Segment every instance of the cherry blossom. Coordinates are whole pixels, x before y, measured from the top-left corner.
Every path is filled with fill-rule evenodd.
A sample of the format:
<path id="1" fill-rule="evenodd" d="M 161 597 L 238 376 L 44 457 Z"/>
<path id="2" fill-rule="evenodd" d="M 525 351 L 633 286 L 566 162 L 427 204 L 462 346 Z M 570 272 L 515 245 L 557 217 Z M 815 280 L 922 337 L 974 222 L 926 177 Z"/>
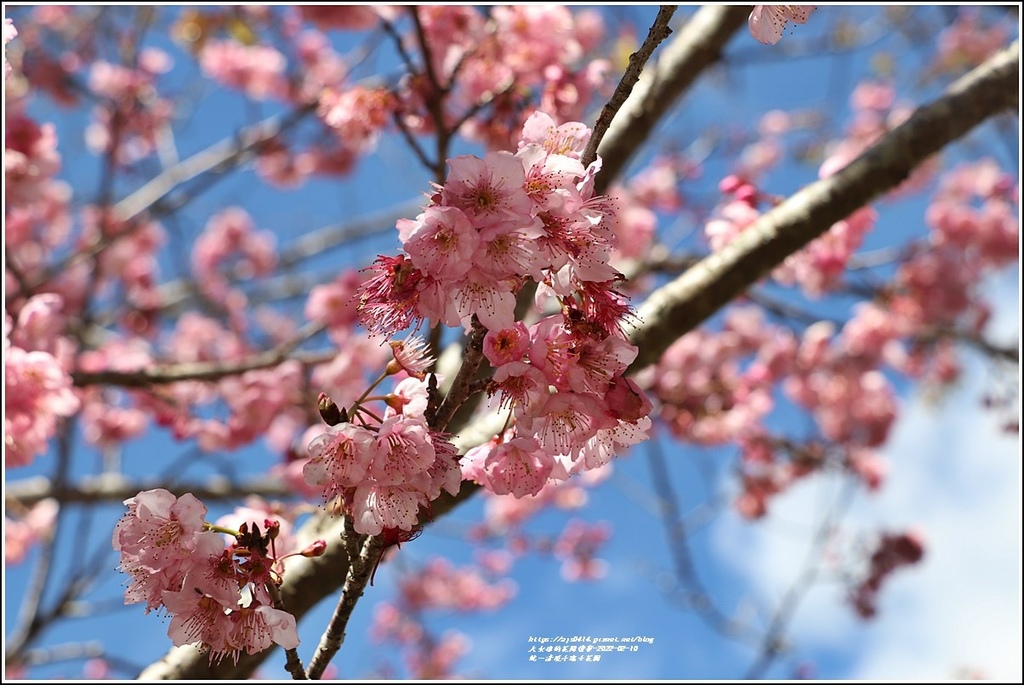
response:
<path id="1" fill-rule="evenodd" d="M 763 43 L 774 45 L 780 40 L 788 22 L 792 22 L 796 24 L 804 24 L 815 7 L 811 6 L 787 5 L 776 6 L 756 5 L 749 16 L 748 22 L 750 31 L 754 38 Z"/>

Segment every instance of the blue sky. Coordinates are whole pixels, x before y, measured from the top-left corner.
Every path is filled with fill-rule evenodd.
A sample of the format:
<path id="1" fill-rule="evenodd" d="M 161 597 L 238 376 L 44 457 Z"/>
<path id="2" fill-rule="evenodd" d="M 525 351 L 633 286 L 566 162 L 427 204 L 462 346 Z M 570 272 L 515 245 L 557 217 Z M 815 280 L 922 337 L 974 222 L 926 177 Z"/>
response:
<path id="1" fill-rule="evenodd" d="M 843 586 L 830 582 L 814 588 L 798 608 L 787 635 L 794 648 L 766 675 L 787 679 L 799 663 L 812 663 L 814 676 L 829 679 L 948 679 L 972 669 L 995 679 L 1020 680 L 1020 438 L 1000 434 L 992 415 L 978 408 L 989 370 L 980 358 L 968 355 L 964 380 L 937 404 L 910 390 L 886 450 L 892 468 L 884 489 L 876 494 L 858 493 L 844 522 L 850 534 L 915 525 L 924 529 L 928 546 L 924 563 L 895 575 L 882 592 L 879 617 L 863 623 L 843 601 Z M 452 628 L 470 636 L 473 648 L 457 667 L 471 677 L 513 679 L 741 679 L 756 655 L 749 645 L 718 635 L 696 616 L 673 605 L 664 589 L 672 564 L 661 523 L 650 513 L 651 473 L 646 446 L 615 462 L 613 477 L 592 491 L 587 507 L 570 515 L 613 524 L 613 536 L 601 554 L 609 563 L 608 578 L 598 583 L 565 583 L 556 560 L 530 555 L 516 562 L 512 575 L 518 596 L 498 614 L 428 616 L 427 626 L 437 634 Z M 770 518 L 746 523 L 727 507 L 690 536 L 697 572 L 722 611 L 761 627 L 797 575 L 819 514 L 836 498 L 836 482 L 815 478 L 779 498 Z M 709 124 L 749 125 L 771 108 L 825 107 L 835 112 L 834 132 L 846 121 L 848 91 L 869 68 L 870 57 L 885 51 L 900 55 L 900 75 L 909 77 L 919 62 L 899 38 L 848 55 L 775 62 L 757 56 L 778 54 L 741 32 L 730 47 L 744 65 L 727 84 L 710 77 L 688 98 L 684 113 L 660 126 L 663 139 L 683 141 Z M 313 181 L 295 192 L 268 192 L 248 170 L 219 184 L 194 202 L 177 227 L 183 250 L 213 212 L 231 203 L 243 206 L 285 246 L 304 231 L 414 200 L 428 188 L 429 175 L 411 159 L 399 137 L 385 137 L 377 153 L 361 162 L 357 174 L 343 182 Z M 167 621 L 133 606 L 92 618 L 65 621 L 46 634 L 43 645 L 93 638 L 104 640 L 114 654 L 143 665 L 159 657 L 168 649 Z M 734 456 L 725 450 L 706 451 L 666 441 L 661 444 L 684 510 L 693 511 L 710 496 L 700 474 L 711 471 L 711 494 L 730 499 L 735 487 Z M 342 677 L 358 677 L 399 658 L 392 647 L 373 644 L 365 635 L 375 602 L 394 596 L 395 564 L 382 566 L 376 584 L 357 609 L 337 663 Z M 529 663 L 530 636 L 653 637 L 635 652 L 607 654 L 600 663 Z M 473 550 L 456 536 L 462 526 L 480 519 L 480 498 L 454 511 L 401 551 L 401 564 L 413 567 L 436 553 L 466 564 Z M 178 140 L 182 157 L 229 133 L 223 119 L 240 122 L 246 112 L 232 93 L 209 91 Z M 74 117 L 37 98 L 31 112 L 41 120 L 57 121 L 66 180 L 87 179 L 96 167 L 73 132 Z M 125 471 L 140 475 L 165 467 L 187 450 L 155 429 L 125 447 Z M 1015 269 L 990 284 L 997 311 L 989 330 L 994 338 L 1008 344 L 1019 339 L 1019 271 Z M 391 233 L 317 259 L 315 271 L 366 265 L 377 253 L 395 250 L 397 239 Z M 11 631 L 31 564 L 5 569 L 5 636 Z M 871 241 L 919 226 L 922 202 L 888 210 Z M 308 616 L 300 626 L 300 654 L 307 660 L 333 607 L 333 597 Z M 813 177 L 815 169 L 786 165 L 765 182 L 768 192 L 789 193 Z M 229 457 L 243 473 L 263 471 L 277 459 L 259 443 Z M 120 506 L 97 509 L 87 549 L 103 549 Z M 112 554 L 102 561 L 111 569 L 95 597 L 118 601 L 121 580 Z M 708 198 L 726 166 L 713 160 L 692 191 Z M 548 512 L 530 524 L 530 531 L 558 535 L 566 516 Z M 69 662 L 38 670 L 38 676 L 79 677 L 81 663 Z M 606 10 L 629 18 L 641 16 L 641 36 L 655 9 L 619 7 Z M 14 479 L 52 470 L 52 459 L 46 458 L 9 475 Z M 279 654 L 260 670 L 264 677 L 284 677 Z M 823 6 L 805 27 L 810 36 L 825 24 Z M 187 473 L 197 479 L 210 467 L 193 463 Z M 86 457 L 80 472 L 91 472 L 96 464 Z"/>

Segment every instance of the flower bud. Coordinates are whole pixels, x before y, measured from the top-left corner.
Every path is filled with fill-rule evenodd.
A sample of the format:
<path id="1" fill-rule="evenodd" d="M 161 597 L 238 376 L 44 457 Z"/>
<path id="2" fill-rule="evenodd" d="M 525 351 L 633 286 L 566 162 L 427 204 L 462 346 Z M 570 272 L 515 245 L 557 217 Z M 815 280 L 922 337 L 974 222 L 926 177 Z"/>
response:
<path id="1" fill-rule="evenodd" d="M 347 422 L 348 419 L 346 410 L 337 406 L 333 400 L 326 393 L 321 392 L 318 397 L 318 409 L 322 418 L 327 425 L 332 426 Z"/>
<path id="2" fill-rule="evenodd" d="M 325 553 L 327 545 L 326 541 L 322 539 L 317 539 L 305 547 L 300 553 L 301 556 L 309 558 L 317 557 L 321 556 Z"/>

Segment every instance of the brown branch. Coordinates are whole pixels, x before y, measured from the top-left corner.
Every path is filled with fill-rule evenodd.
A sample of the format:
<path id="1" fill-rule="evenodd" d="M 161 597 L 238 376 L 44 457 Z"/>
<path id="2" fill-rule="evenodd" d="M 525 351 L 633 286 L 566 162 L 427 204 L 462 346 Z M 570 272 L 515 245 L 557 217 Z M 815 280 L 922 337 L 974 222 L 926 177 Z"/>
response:
<path id="1" fill-rule="evenodd" d="M 658 122 L 707 68 L 718 61 L 725 46 L 736 31 L 745 25 L 750 11 L 750 6 L 704 6 L 680 29 L 676 38 L 664 47 L 657 62 L 644 69 L 640 79 L 615 117 L 596 153 L 602 157 L 602 169 L 596 180 L 596 191 L 603 194 L 612 182 L 621 174 L 630 158 L 650 136 Z"/>
<path id="2" fill-rule="evenodd" d="M 626 101 L 638 81 L 647 62 L 658 45 L 671 35 L 669 23 L 678 6 L 661 6 L 644 42 L 636 52 L 630 54 L 627 67 L 618 85 L 610 98 L 603 108 L 593 128 L 591 136 L 581 157 L 581 161 L 584 167 L 588 166 L 596 159 L 598 147 L 616 114 Z"/>
<path id="3" fill-rule="evenodd" d="M 53 498 L 63 505 L 120 502 L 135 496 L 142 491 L 169 486 L 166 479 L 133 479 L 119 474 L 110 473 L 101 475 L 85 477 L 64 485 L 56 485 L 46 476 L 37 476 L 6 483 L 4 494 L 5 502 L 30 507 L 47 498 Z M 263 478 L 248 480 L 240 482 L 221 477 L 214 477 L 199 483 L 178 483 L 169 489 L 181 493 L 190 492 L 202 501 L 242 499 L 249 495 L 276 498 L 287 498 L 295 496 L 294 490 L 278 480 Z"/>
<path id="4" fill-rule="evenodd" d="M 309 679 L 319 680 L 331 660 L 343 644 L 347 626 L 358 599 L 362 596 L 371 575 L 375 561 L 382 551 L 382 540 L 380 536 L 366 536 L 362 544 L 360 554 L 349 564 L 341 596 L 326 630 L 310 663 L 307 674 Z M 354 534 L 354 529 L 346 525 L 346 540 Z"/>
<path id="5" fill-rule="evenodd" d="M 470 396 L 470 387 L 475 379 L 483 359 L 483 340 L 487 331 L 477 320 L 474 315 L 472 329 L 466 342 L 461 367 L 436 414 L 433 428 L 440 431 L 444 430 L 461 405 Z"/>
<path id="6" fill-rule="evenodd" d="M 293 349 L 324 329 L 323 324 L 312 322 L 299 331 L 293 338 L 271 349 L 239 361 L 186 362 L 130 371 L 105 370 L 96 372 L 75 371 L 71 374 L 74 384 L 80 387 L 99 384 L 141 388 L 184 381 L 210 381 L 259 369 L 271 368 L 291 359 L 307 364 L 327 362 L 337 354 L 336 350 L 326 350 L 292 356 Z"/>
<path id="7" fill-rule="evenodd" d="M 631 341 L 641 349 L 632 369 L 636 370 L 655 362 L 672 342 L 694 328 L 740 294 L 792 254 L 861 207 L 901 184 L 916 166 L 987 119 L 1018 105 L 1019 65 L 1019 44 L 1014 43 L 950 86 L 942 97 L 916 110 L 913 115 L 836 174 L 804 188 L 762 216 L 720 252 L 711 255 L 651 295 L 637 313 L 643 323 L 633 333 Z"/>

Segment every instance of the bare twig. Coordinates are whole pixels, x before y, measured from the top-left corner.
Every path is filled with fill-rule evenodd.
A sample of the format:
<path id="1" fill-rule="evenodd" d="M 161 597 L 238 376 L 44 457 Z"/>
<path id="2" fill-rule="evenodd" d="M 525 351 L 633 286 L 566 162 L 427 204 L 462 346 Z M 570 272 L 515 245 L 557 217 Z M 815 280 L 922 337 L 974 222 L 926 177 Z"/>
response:
<path id="1" fill-rule="evenodd" d="M 186 381 L 210 381 L 255 370 L 274 367 L 290 359 L 294 349 L 324 329 L 324 325 L 316 322 L 311 322 L 301 329 L 293 338 L 278 345 L 272 349 L 239 361 L 185 362 L 132 371 L 121 371 L 107 370 L 95 372 L 76 371 L 72 373 L 73 382 L 80 387 L 101 384 L 128 387 L 142 387 Z M 303 357 L 305 363 L 313 364 L 327 361 L 337 354 L 336 350 L 327 350 Z"/>
<path id="2" fill-rule="evenodd" d="M 126 229 L 116 236 L 102 236 L 89 245 L 77 250 L 62 262 L 53 266 L 39 279 L 30 283 L 24 294 L 28 295 L 82 259 L 94 258 L 104 251 L 118 238 L 126 236 L 143 223 L 134 221 L 145 212 L 157 217 L 173 208 L 162 206 L 168 195 L 185 182 L 209 172 L 223 172 L 244 159 L 248 153 L 260 145 L 289 129 L 316 109 L 314 103 L 299 108 L 286 117 L 274 117 L 239 131 L 236 135 L 200 152 L 168 169 L 116 204 L 112 210 L 116 221 L 126 225 Z"/>
<path id="3" fill-rule="evenodd" d="M 730 637 L 745 636 L 750 638 L 749 629 L 723 614 L 713 601 L 699 577 L 691 554 L 687 532 L 678 503 L 678 497 L 671 483 L 671 478 L 659 442 L 656 438 L 650 442 L 646 451 L 654 488 L 658 498 L 658 509 L 665 528 L 677 578 L 688 590 L 686 598 L 690 607 L 716 631 Z"/>
<path id="4" fill-rule="evenodd" d="M 67 520 L 67 508 L 59 507 L 55 524 L 48 539 L 43 542 L 29 585 L 22 599 L 17 626 L 5 646 L 5 659 L 16 660 L 17 656 L 30 644 L 48 622 L 47 612 L 41 610 L 44 595 L 53 573 L 53 563 L 55 556 L 57 541 L 63 526 Z M 64 487 L 69 479 L 71 456 L 74 445 L 73 437 L 75 420 L 72 418 L 62 425 L 58 436 L 57 463 L 53 482 L 59 487 Z"/>
<path id="5" fill-rule="evenodd" d="M 627 67 L 618 85 L 610 98 L 603 108 L 593 128 L 593 132 L 581 157 L 582 164 L 586 167 L 596 159 L 598 147 L 616 114 L 625 102 L 640 78 L 641 73 L 657 46 L 671 35 L 669 23 L 678 6 L 661 6 L 644 42 L 636 52 L 630 54 Z"/>
<path id="6" fill-rule="evenodd" d="M 801 602 L 813 586 L 821 569 L 821 563 L 824 550 L 835 528 L 848 509 L 856 490 L 854 478 L 847 475 L 843 490 L 831 511 L 827 512 L 816 529 L 802 567 L 777 608 L 763 639 L 758 656 L 745 675 L 745 679 L 750 680 L 761 678 L 777 656 L 787 649 L 784 639 L 785 632 Z"/>
<path id="7" fill-rule="evenodd" d="M 625 168 L 630 158 L 649 137 L 658 122 L 707 68 L 718 60 L 726 44 L 736 31 L 745 24 L 750 11 L 749 6 L 713 6 L 703 6 L 679 31 L 675 39 L 664 47 L 658 60 L 645 68 L 640 79 L 613 120 L 597 151 L 602 159 L 602 170 L 596 179 L 596 192 L 603 193 Z"/>
<path id="8" fill-rule="evenodd" d="M 382 549 L 381 536 L 370 536 L 364 540 L 360 554 L 349 566 L 341 597 L 329 624 L 311 661 L 307 673 L 309 679 L 320 679 L 330 661 L 340 648 L 344 640 L 347 624 L 358 600 L 362 595 L 370 577 L 374 562 Z"/>

